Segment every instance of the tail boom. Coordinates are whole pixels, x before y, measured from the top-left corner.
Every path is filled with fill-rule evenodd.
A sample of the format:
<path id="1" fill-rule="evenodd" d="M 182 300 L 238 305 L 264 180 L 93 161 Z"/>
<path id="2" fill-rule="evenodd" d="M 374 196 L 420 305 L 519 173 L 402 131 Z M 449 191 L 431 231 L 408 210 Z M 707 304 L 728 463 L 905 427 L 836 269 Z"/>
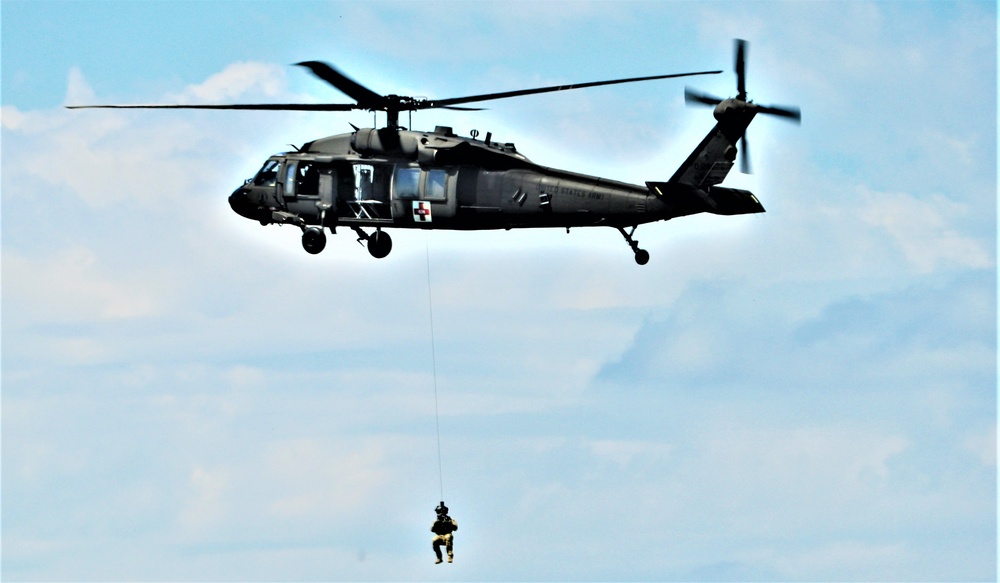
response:
<path id="1" fill-rule="evenodd" d="M 680 182 L 646 182 L 649 191 L 667 206 L 667 214 L 672 217 L 682 216 L 704 212 L 721 215 L 732 215 L 762 213 L 765 209 L 756 197 L 749 191 L 722 187 L 713 185 L 703 188 Z"/>

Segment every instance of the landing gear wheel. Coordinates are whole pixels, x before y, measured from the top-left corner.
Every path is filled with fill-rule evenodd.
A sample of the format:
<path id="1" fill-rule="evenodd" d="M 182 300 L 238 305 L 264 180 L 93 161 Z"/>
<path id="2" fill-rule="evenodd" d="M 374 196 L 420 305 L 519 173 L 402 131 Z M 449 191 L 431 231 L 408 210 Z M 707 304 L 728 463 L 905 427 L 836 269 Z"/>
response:
<path id="1" fill-rule="evenodd" d="M 638 265 L 645 265 L 649 260 L 649 255 L 648 251 L 639 248 L 637 241 L 634 240 L 632 236 L 636 230 L 636 226 L 632 226 L 631 231 L 627 233 L 623 227 L 617 227 L 617 228 L 633 251 L 635 260 Z"/>
<path id="2" fill-rule="evenodd" d="M 369 252 L 373 257 L 381 259 L 385 257 L 390 253 L 392 246 L 391 238 L 387 233 L 377 230 L 377 231 L 368 236 L 368 248 Z"/>
<path id="3" fill-rule="evenodd" d="M 322 229 L 317 227 L 310 227 L 303 230 L 302 241 L 303 248 L 310 254 L 318 254 L 324 250 L 326 243 L 326 236 Z"/>

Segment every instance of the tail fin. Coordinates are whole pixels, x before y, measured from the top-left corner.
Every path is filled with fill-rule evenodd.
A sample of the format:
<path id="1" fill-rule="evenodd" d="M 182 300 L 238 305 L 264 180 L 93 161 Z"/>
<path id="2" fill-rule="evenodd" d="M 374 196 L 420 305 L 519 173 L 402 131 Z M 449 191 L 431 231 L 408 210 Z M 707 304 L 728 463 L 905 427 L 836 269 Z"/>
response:
<path id="1" fill-rule="evenodd" d="M 680 183 L 706 189 L 722 182 L 733 167 L 737 152 L 736 143 L 740 138 L 752 119 L 752 114 L 744 123 L 718 123 L 681 165 L 668 182 Z M 738 122 L 744 122 L 743 118 Z"/>

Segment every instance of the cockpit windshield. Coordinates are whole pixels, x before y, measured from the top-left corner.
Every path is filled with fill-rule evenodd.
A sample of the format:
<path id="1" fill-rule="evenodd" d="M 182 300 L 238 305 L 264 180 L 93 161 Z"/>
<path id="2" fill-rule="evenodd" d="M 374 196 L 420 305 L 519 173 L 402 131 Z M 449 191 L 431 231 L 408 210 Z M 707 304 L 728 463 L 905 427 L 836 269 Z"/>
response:
<path id="1" fill-rule="evenodd" d="M 253 184 L 257 186 L 268 186 L 272 187 L 276 185 L 277 174 L 279 169 L 280 163 L 276 160 L 268 160 L 257 174 L 253 180 Z"/>

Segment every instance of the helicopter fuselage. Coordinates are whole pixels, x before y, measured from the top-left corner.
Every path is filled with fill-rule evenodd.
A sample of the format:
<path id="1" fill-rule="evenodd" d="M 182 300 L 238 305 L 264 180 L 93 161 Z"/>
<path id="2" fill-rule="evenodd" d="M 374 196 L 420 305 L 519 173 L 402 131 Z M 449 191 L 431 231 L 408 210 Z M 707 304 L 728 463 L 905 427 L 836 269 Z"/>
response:
<path id="1" fill-rule="evenodd" d="M 453 229 L 457 230 L 526 228 L 530 227 L 627 226 L 671 217 L 670 206 L 650 193 L 649 188 L 535 165 L 509 144 L 499 144 L 454 136 L 449 128 L 438 127 L 434 132 L 364 129 L 307 143 L 300 151 L 272 155 L 258 174 L 234 192 L 230 200 L 235 211 L 264 223 L 293 223 L 334 228 L 338 226 Z"/>
<path id="2" fill-rule="evenodd" d="M 237 213 L 265 224 L 295 224 L 304 230 L 303 244 L 309 252 L 320 252 L 325 241 L 324 228 L 351 227 L 365 238 L 369 238 L 360 228 L 373 228 L 388 242 L 381 228 L 406 228 L 463 230 L 603 226 L 624 228 L 699 212 L 734 214 L 764 210 L 750 192 L 714 188 L 712 194 L 682 182 L 649 183 L 641 186 L 540 166 L 518 153 L 513 144 L 501 144 L 454 135 L 450 128 L 440 126 L 430 133 L 388 128 L 378 130 L 367 128 L 306 143 L 300 150 L 271 156 L 258 173 L 230 196 L 230 204 Z M 727 173 L 733 162 L 724 160 L 720 172 Z M 715 200 L 729 200 L 727 208 L 720 209 Z"/>

